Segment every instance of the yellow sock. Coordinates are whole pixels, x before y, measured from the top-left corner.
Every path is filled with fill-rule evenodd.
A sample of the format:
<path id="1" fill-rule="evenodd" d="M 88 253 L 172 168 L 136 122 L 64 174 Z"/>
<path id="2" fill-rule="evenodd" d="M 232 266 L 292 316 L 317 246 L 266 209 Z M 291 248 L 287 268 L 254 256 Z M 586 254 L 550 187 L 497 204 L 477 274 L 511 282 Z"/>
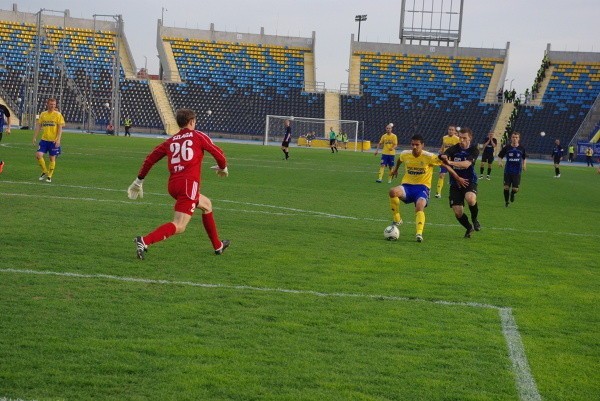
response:
<path id="1" fill-rule="evenodd" d="M 51 161 L 49 162 L 48 177 L 52 178 L 55 168 L 55 161 Z"/>
<path id="2" fill-rule="evenodd" d="M 444 178 L 438 178 L 437 185 L 437 190 L 436 194 L 441 194 L 442 189 L 444 185 Z"/>
<path id="3" fill-rule="evenodd" d="M 417 211 L 416 214 L 415 218 L 416 222 L 416 234 L 418 234 L 422 235 L 423 233 L 425 221 L 425 215 L 424 211 Z"/>
<path id="4" fill-rule="evenodd" d="M 400 199 L 397 197 L 391 197 L 390 200 L 390 204 L 392 212 L 394 222 L 399 223 L 401 220 L 401 218 L 399 210 Z"/>
<path id="5" fill-rule="evenodd" d="M 380 166 L 378 176 L 378 180 L 382 180 L 382 179 L 384 172 L 385 169 L 384 166 Z"/>
<path id="6" fill-rule="evenodd" d="M 42 173 L 47 174 L 48 172 L 46 166 L 45 160 L 42 156 L 42 158 L 37 159 L 38 163 L 40 166 L 42 170 Z"/>

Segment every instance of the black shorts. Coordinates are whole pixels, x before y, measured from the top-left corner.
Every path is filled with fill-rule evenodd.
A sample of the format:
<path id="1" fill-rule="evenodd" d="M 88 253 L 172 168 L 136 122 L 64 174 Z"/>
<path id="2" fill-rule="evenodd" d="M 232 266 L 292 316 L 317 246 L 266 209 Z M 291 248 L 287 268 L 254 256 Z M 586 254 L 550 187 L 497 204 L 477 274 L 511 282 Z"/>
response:
<path id="1" fill-rule="evenodd" d="M 281 146 L 283 147 L 287 147 L 285 148 L 289 147 L 289 141 L 283 141 Z"/>
<path id="2" fill-rule="evenodd" d="M 559 156 L 554 156 L 553 158 L 554 164 L 560 164 L 561 160 L 561 157 Z"/>
<path id="3" fill-rule="evenodd" d="M 450 207 L 457 205 L 464 206 L 464 202 L 465 196 L 467 192 L 472 192 L 477 195 L 477 183 L 471 183 L 465 188 L 461 188 L 454 186 L 450 185 L 449 202 Z"/>
<path id="4" fill-rule="evenodd" d="M 330 139 L 329 142 L 330 146 L 331 146 L 335 145 L 336 141 L 335 139 Z"/>
<path id="5" fill-rule="evenodd" d="M 484 163 L 489 163 L 489 164 L 493 163 L 494 159 L 494 157 L 493 153 L 489 154 L 484 153 L 482 156 L 481 162 Z"/>
<path id="6" fill-rule="evenodd" d="M 521 176 L 521 174 L 516 174 L 504 173 L 504 185 L 510 187 L 512 186 L 514 188 L 519 188 Z"/>

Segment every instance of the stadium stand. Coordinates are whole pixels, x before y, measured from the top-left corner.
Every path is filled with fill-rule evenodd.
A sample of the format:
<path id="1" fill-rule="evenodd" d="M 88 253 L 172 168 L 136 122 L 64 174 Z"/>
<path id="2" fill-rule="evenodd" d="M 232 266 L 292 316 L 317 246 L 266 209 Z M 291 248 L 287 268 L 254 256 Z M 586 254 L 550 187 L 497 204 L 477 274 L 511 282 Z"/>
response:
<path id="1" fill-rule="evenodd" d="M 514 130 L 522 133 L 522 143 L 531 153 L 550 154 L 555 140 L 560 139 L 562 144 L 568 144 L 578 137 L 584 140 L 591 140 L 596 131 L 592 128 L 598 123 L 597 117 L 588 127 L 582 126 L 584 120 L 598 99 L 600 92 L 600 53 L 566 52 L 557 52 L 548 49 L 547 56 L 552 67 L 547 77 L 548 85 L 539 104 L 533 106 L 525 104 L 519 106 L 519 112 L 514 126 Z M 538 134 L 543 131 L 547 134 L 544 138 Z"/>
<path id="2" fill-rule="evenodd" d="M 110 119 L 110 110 L 105 106 L 111 100 L 112 90 L 113 60 L 116 53 L 115 41 L 118 39 L 112 22 L 70 18 L 67 12 L 64 18 L 50 15 L 42 15 L 42 26 L 38 30 L 36 14 L 17 12 L 16 7 L 11 11 L 0 10 L 0 58 L 3 62 L 0 74 L 2 81 L 0 93 L 15 110 L 21 110 L 26 89 L 32 91 L 36 50 L 36 37 L 40 37 L 40 52 L 37 111 L 43 110 L 46 98 L 50 96 L 58 98 L 59 107 L 65 118 L 67 125 L 82 126 L 88 115 L 87 102 L 92 103 L 92 117 L 96 129 L 106 125 Z M 146 80 L 126 79 L 123 68 L 120 68 L 120 78 L 122 116 L 136 114 L 135 126 L 161 128 L 162 124 Z"/>
<path id="3" fill-rule="evenodd" d="M 360 83 L 362 94 L 350 94 L 342 96 L 342 118 L 365 121 L 365 140 L 377 141 L 387 123 L 394 122 L 395 131 L 405 143 L 412 134 L 422 134 L 428 146 L 438 146 L 448 124 L 471 127 L 477 137 L 482 137 L 491 130 L 499 110 L 497 92 L 501 90 L 506 72 L 504 62 L 508 49 L 479 49 L 444 47 L 434 47 L 402 44 L 398 45 L 360 42 L 352 42 L 352 56 L 360 59 Z"/>
<path id="4" fill-rule="evenodd" d="M 166 87 L 173 109 L 187 107 L 199 111 L 198 125 L 200 129 L 216 132 L 250 135 L 260 135 L 264 133 L 265 118 L 267 114 L 323 118 L 324 94 L 304 92 L 306 82 L 305 57 L 314 58 L 314 38 L 299 38 L 283 37 L 260 34 L 245 34 L 214 31 L 213 27 L 209 30 L 197 30 L 159 27 L 159 34 L 165 45 L 159 51 L 163 65 L 167 65 L 171 51 L 176 64 L 173 76 L 179 76 L 182 82 L 167 82 Z M 206 114 L 209 109 L 213 114 Z"/>

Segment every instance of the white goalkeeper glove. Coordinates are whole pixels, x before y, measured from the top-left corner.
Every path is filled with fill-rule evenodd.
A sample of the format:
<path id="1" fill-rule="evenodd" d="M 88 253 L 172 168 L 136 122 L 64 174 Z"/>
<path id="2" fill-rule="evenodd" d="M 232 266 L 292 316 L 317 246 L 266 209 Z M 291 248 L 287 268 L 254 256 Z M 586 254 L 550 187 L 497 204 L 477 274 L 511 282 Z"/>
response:
<path id="1" fill-rule="evenodd" d="M 130 199 L 137 199 L 138 197 L 143 198 L 143 180 L 136 178 L 133 183 L 129 186 L 127 192 L 129 200 Z"/>
<path id="2" fill-rule="evenodd" d="M 215 170 L 216 170 L 217 175 L 221 177 L 227 177 L 228 175 L 228 170 L 227 165 L 225 168 L 221 169 L 220 169 L 218 165 L 217 165 L 210 167 Z"/>

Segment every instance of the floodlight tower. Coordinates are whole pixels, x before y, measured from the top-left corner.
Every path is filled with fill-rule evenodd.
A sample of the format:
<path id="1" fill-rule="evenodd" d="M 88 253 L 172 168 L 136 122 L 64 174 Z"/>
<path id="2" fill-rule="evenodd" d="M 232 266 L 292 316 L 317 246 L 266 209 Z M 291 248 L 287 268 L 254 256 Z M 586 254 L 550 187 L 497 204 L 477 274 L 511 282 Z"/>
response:
<path id="1" fill-rule="evenodd" d="M 359 43 L 360 39 L 360 34 L 361 22 L 367 20 L 367 15 L 356 15 L 355 17 L 355 21 L 358 22 L 358 33 L 357 40 Z"/>
<path id="2" fill-rule="evenodd" d="M 412 0 L 412 4 L 407 8 L 407 0 L 402 0 L 399 36 L 402 44 L 411 44 L 435 46 L 449 46 L 458 47 L 461 37 L 463 6 L 464 0 L 457 1 L 431 0 L 427 4 L 423 1 Z"/>

